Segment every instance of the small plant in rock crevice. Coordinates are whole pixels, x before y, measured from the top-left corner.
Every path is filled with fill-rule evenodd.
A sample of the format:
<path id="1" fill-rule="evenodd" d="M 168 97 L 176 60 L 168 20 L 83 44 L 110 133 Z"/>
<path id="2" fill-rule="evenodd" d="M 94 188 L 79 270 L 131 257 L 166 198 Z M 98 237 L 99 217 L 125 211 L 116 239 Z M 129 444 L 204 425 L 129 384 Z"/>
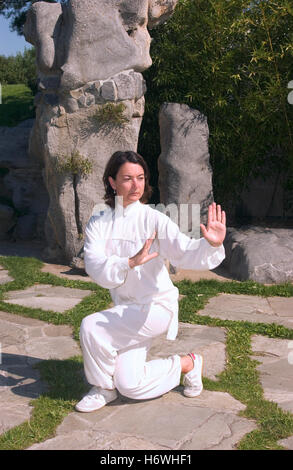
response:
<path id="1" fill-rule="evenodd" d="M 70 173 L 73 175 L 79 175 L 85 177 L 89 175 L 92 171 L 92 162 L 87 158 L 80 154 L 79 150 L 74 150 L 70 155 L 60 156 L 56 157 L 55 168 L 58 173 Z"/>
<path id="2" fill-rule="evenodd" d="M 83 240 L 83 229 L 80 214 L 80 200 L 78 190 L 78 177 L 82 177 L 86 178 L 92 173 L 93 167 L 92 162 L 87 158 L 80 154 L 79 150 L 73 150 L 70 155 L 61 156 L 57 156 L 55 160 L 55 169 L 57 173 L 62 174 L 68 174 L 72 176 L 72 182 L 74 194 L 75 215 L 77 232 L 77 236 L 79 240 Z"/>
<path id="3" fill-rule="evenodd" d="M 129 121 L 128 117 L 124 114 L 126 107 L 124 103 L 115 104 L 111 103 L 107 103 L 100 107 L 95 113 L 92 117 L 94 123 L 102 127 L 107 127 L 105 126 L 114 127 L 124 127 Z"/>

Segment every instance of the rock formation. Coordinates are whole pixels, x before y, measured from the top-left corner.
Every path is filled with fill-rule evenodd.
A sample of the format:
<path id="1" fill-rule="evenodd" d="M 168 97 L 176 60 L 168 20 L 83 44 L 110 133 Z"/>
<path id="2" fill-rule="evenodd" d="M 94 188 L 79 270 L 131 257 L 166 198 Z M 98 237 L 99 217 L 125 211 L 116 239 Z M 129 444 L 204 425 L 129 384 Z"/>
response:
<path id="1" fill-rule="evenodd" d="M 115 150 L 136 150 L 141 122 L 144 111 L 144 95 L 146 88 L 141 72 L 152 64 L 149 52 L 151 39 L 147 27 L 152 28 L 164 21 L 171 15 L 178 0 L 82 0 L 69 0 L 65 5 L 36 2 L 30 8 L 24 30 L 26 40 L 36 46 L 39 91 L 35 98 L 36 110 L 36 121 L 31 135 L 29 150 L 31 158 L 41 161 L 44 168 L 44 178 L 50 200 L 45 227 L 46 237 L 48 245 L 45 255 L 48 259 L 72 263 L 82 249 L 84 228 L 95 205 L 102 202 L 103 191 L 102 176 L 105 164 Z"/>
<path id="2" fill-rule="evenodd" d="M 275 283 L 292 282 L 293 278 L 293 229 L 263 227 L 257 226 L 243 226 L 239 228 L 228 227 L 226 239 L 224 243 L 226 254 L 226 258 L 221 266 L 227 269 L 233 278 L 241 281 L 250 279 L 262 283 Z"/>
<path id="3" fill-rule="evenodd" d="M 44 239 L 44 223 L 48 206 L 48 195 L 43 183 L 41 164 L 29 158 L 28 153 L 28 143 L 29 137 L 34 121 L 35 120 L 29 119 L 14 127 L 0 127 L 0 240 L 19 240 Z"/>
<path id="4" fill-rule="evenodd" d="M 179 207 L 181 203 L 189 206 L 189 226 L 190 236 L 194 235 L 197 239 L 200 235 L 199 227 L 199 217 L 202 223 L 206 223 L 208 205 L 213 201 L 212 172 L 209 160 L 209 152 L 208 143 L 209 131 L 206 116 L 184 104 L 172 103 L 164 103 L 161 107 L 159 116 L 160 128 L 161 153 L 158 160 L 160 200 L 164 205 L 175 204 Z M 199 204 L 197 227 L 192 225 L 192 206 L 196 208 Z M 180 210 L 179 212 L 179 225 L 180 223 Z"/>

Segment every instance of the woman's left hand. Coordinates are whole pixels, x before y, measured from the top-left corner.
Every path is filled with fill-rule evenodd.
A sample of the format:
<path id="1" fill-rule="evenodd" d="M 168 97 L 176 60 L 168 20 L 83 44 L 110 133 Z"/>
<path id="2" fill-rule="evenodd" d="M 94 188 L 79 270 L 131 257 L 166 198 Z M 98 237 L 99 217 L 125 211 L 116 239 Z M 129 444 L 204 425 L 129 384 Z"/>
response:
<path id="1" fill-rule="evenodd" d="M 203 236 L 212 246 L 216 247 L 220 246 L 223 242 L 225 238 L 226 234 L 226 216 L 225 211 L 222 211 L 220 205 L 218 205 L 214 202 L 209 206 L 208 211 L 208 218 L 207 227 L 200 223 L 200 227 L 202 231 Z"/>

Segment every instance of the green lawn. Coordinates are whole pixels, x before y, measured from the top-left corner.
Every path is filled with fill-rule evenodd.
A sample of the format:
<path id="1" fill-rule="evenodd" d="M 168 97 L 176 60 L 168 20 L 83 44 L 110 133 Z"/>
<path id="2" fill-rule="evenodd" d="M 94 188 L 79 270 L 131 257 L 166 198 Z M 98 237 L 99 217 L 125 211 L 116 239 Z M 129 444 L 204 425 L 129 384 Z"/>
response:
<path id="1" fill-rule="evenodd" d="M 282 410 L 276 403 L 265 400 L 257 369 L 258 362 L 252 359 L 251 337 L 256 334 L 264 335 L 272 338 L 289 339 L 293 340 L 293 330 L 276 324 L 254 323 L 219 319 L 201 316 L 196 313 L 208 302 L 210 297 L 223 293 L 243 294 L 252 295 L 293 297 L 293 285 L 289 283 L 267 286 L 251 281 L 244 282 L 207 280 L 194 283 L 190 281 L 182 281 L 175 283 L 183 297 L 180 302 L 179 319 L 183 322 L 224 328 L 226 333 L 226 368 L 215 381 L 205 378 L 203 380 L 205 389 L 226 392 L 245 405 L 246 409 L 239 414 L 245 417 L 256 421 L 258 428 L 244 436 L 237 446 L 240 450 L 252 450 L 281 449 L 277 441 L 293 435 L 293 415 Z M 111 300 L 108 290 L 102 288 L 93 282 L 75 281 L 60 278 L 51 274 L 41 272 L 42 263 L 34 258 L 0 257 L 0 265 L 8 271 L 15 280 L 0 286 L 0 310 L 38 319 L 56 324 L 68 324 L 72 326 L 74 339 L 78 341 L 79 326 L 83 317 L 91 313 L 107 308 Z M 70 412 L 74 411 L 74 406 L 87 387 L 82 377 L 83 366 L 82 356 L 60 360 L 45 360 L 34 366 L 39 369 L 43 380 L 48 384 L 48 391 L 31 402 L 34 408 L 30 420 L 9 430 L 0 436 L 0 450 L 19 450 L 53 437 L 57 427 Z M 92 294 L 86 297 L 75 307 L 63 314 L 39 309 L 27 308 L 3 302 L 6 291 L 24 289 L 36 283 L 40 283 L 92 290 Z"/>
<path id="2" fill-rule="evenodd" d="M 2 104 L 0 104 L 0 126 L 7 126 L 11 127 L 17 125 L 24 120 L 35 117 L 35 113 L 33 101 L 34 101 L 34 97 L 32 91 L 26 85 L 20 84 L 14 85 L 2 85 Z"/>

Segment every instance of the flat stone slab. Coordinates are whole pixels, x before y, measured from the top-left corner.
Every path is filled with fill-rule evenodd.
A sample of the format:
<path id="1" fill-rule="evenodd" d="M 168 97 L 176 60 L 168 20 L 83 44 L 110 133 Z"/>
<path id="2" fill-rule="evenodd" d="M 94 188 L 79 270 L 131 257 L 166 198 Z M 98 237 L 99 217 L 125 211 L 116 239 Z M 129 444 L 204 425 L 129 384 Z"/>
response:
<path id="1" fill-rule="evenodd" d="M 203 375 L 215 381 L 217 377 L 225 368 L 226 361 L 225 346 L 226 336 L 225 329 L 216 327 L 211 327 L 199 325 L 194 325 L 186 323 L 179 323 L 179 328 L 178 335 L 175 341 L 166 340 L 165 334 L 153 339 L 153 343 L 148 355 L 148 360 L 163 357 L 167 357 L 175 354 L 184 355 L 191 351 L 202 354 L 204 360 L 203 369 Z"/>
<path id="2" fill-rule="evenodd" d="M 227 393 L 204 390 L 198 398 L 190 399 L 182 395 L 183 387 L 179 386 L 168 393 L 153 400 L 131 400 L 122 396 L 102 409 L 92 413 L 80 413 L 74 412 L 68 415 L 63 422 L 57 429 L 55 437 L 44 442 L 31 446 L 29 450 L 42 450 L 46 449 L 67 450 L 71 449 L 80 450 L 114 450 L 133 449 L 151 450 L 178 449 L 184 450 L 199 449 L 233 449 L 245 434 L 256 428 L 254 422 L 238 416 L 239 411 L 245 409 L 245 405 L 236 400 Z M 204 355 L 204 375 L 214 379 L 225 368 L 225 329 L 180 323 L 177 341 L 167 341 L 163 335 L 155 339 L 147 360 L 174 354 L 182 354 L 190 350 L 196 350 Z"/>
<path id="3" fill-rule="evenodd" d="M 62 313 L 74 307 L 85 297 L 93 293 L 91 290 L 87 290 L 68 288 L 61 286 L 56 286 L 41 284 L 37 284 L 24 290 L 10 291 L 5 294 L 5 302 L 33 308 L 40 308 L 46 310 L 52 310 L 56 312 Z"/>
<path id="4" fill-rule="evenodd" d="M 178 282 L 182 280 L 189 280 L 193 282 L 197 282 L 201 280 L 214 280 L 226 282 L 232 278 L 226 270 L 217 268 L 217 270 L 200 271 L 190 270 L 177 269 L 175 274 L 170 273 L 170 277 L 173 282 Z"/>
<path id="5" fill-rule="evenodd" d="M 0 312 L 1 329 L 0 334 L 1 353 L 0 370 L 0 434 L 30 418 L 32 408 L 29 404 L 32 399 L 36 398 L 46 390 L 45 384 L 41 382 L 38 370 L 32 367 L 35 363 L 48 359 L 65 359 L 82 353 L 72 337 L 72 328 L 66 325 L 57 326 L 37 320 L 3 312 Z"/>
<path id="6" fill-rule="evenodd" d="M 74 412 L 69 414 L 57 429 L 55 437 L 44 442 L 31 446 L 30 449 L 104 449 L 108 450 L 137 449 L 180 449 L 184 450 L 199 449 L 233 449 L 245 434 L 257 428 L 254 422 L 238 416 L 239 411 L 246 407 L 227 393 L 204 391 L 199 398 L 190 399 L 182 395 L 183 388 L 179 386 L 167 394 L 154 400 L 135 401 L 121 396 L 115 401 L 97 412 L 86 414 Z M 32 398 L 37 398 L 46 388 L 41 382 L 38 371 L 31 366 L 41 360 L 52 358 L 64 359 L 81 353 L 76 343 L 71 337 L 71 328 L 67 326 L 54 326 L 41 321 L 6 313 L 0 311 L 2 353 L 0 406 L 1 410 L 0 433 L 29 419 L 32 408 L 29 403 Z M 225 329 L 180 323 L 178 340 L 174 342 L 168 341 L 163 338 L 157 338 L 149 352 L 150 359 L 176 353 L 180 354 L 192 349 L 202 353 L 205 359 L 204 375 L 213 378 L 225 368 Z"/>
<path id="7" fill-rule="evenodd" d="M 153 400 L 142 401 L 130 400 L 120 397 L 116 400 L 102 409 L 92 413 L 79 413 L 75 412 L 68 415 L 58 429 L 55 437 L 43 443 L 32 445 L 29 450 L 68 450 L 72 449 L 81 450 L 115 450 L 130 449 L 157 450 L 176 449 L 185 450 L 226 449 L 232 450 L 244 435 L 257 427 L 254 422 L 238 416 L 239 411 L 246 407 L 226 393 L 218 392 L 203 391 L 200 397 L 190 399 L 182 395 L 182 387 L 178 387 L 165 395 Z"/>
<path id="8" fill-rule="evenodd" d="M 255 334 L 252 338 L 252 351 L 256 354 L 252 357 L 261 363 L 257 368 L 260 373 L 260 379 L 264 392 L 265 399 L 275 402 L 284 410 L 293 413 L 293 360 L 291 360 L 293 348 L 293 341 L 281 339 L 270 338 Z"/>
<path id="9" fill-rule="evenodd" d="M 77 272 L 81 270 L 77 270 L 65 265 L 60 265 L 49 263 L 44 263 L 44 266 L 41 268 L 41 272 L 45 272 L 56 275 L 56 276 L 67 279 L 75 280 L 79 280 L 89 282 L 94 282 L 85 272 L 83 273 Z"/>
<path id="10" fill-rule="evenodd" d="M 265 337 L 260 335 L 254 335 L 252 338 L 252 351 L 256 354 L 252 357 L 261 363 L 257 368 L 260 373 L 260 379 L 264 392 L 265 399 L 275 402 L 285 411 L 293 412 L 293 341 Z M 277 442 L 288 450 L 293 450 L 293 435 L 290 437 Z"/>
<path id="11" fill-rule="evenodd" d="M 13 281 L 13 278 L 10 276 L 9 275 L 8 271 L 6 270 L 0 265 L 0 284 L 4 284 L 8 282 Z"/>
<path id="12" fill-rule="evenodd" d="M 282 445 L 285 448 L 289 450 L 293 450 L 293 436 L 290 437 L 286 439 L 283 439 L 279 441 L 278 440 L 278 444 Z"/>
<path id="13" fill-rule="evenodd" d="M 289 328 L 293 328 L 293 298 L 277 297 L 270 297 L 266 298 L 258 296 L 241 295 L 233 294 L 221 294 L 210 299 L 204 309 L 198 312 L 199 315 L 208 316 L 225 320 L 244 321 L 259 323 L 274 323 L 282 325 Z"/>
<path id="14" fill-rule="evenodd" d="M 209 271 L 180 270 L 176 270 L 176 274 L 170 273 L 170 277 L 173 282 L 178 282 L 184 279 L 190 280 L 196 282 L 202 279 L 208 280 L 212 279 L 222 281 L 227 281 L 232 277 L 223 269 L 219 270 L 217 267 L 217 272 L 209 270 Z M 90 282 L 95 282 L 86 274 L 88 273 L 73 268 L 65 265 L 61 265 L 50 263 L 44 263 L 44 265 L 41 269 L 41 271 L 53 274 L 59 277 L 68 279 L 85 281 Z M 169 266 L 167 262 L 167 268 Z"/>
<path id="15" fill-rule="evenodd" d="M 163 396 L 150 400 L 136 401 L 122 396 L 99 411 L 87 414 L 72 411 L 57 429 L 54 437 L 44 442 L 30 446 L 31 450 L 47 449 L 102 450 L 161 450 L 217 450 L 232 450 L 243 437 L 257 427 L 255 422 L 239 416 L 239 411 L 246 409 L 244 405 L 227 393 L 204 390 L 199 397 L 191 399 L 183 395 L 183 388 L 179 386 Z M 82 353 L 72 337 L 72 328 L 66 325 L 57 326 L 41 321 L 0 311 L 2 358 L 0 373 L 0 434 L 29 419 L 32 408 L 28 403 L 46 390 L 45 385 L 41 381 L 37 370 L 32 367 L 38 361 L 49 359 L 65 359 Z M 252 341 L 253 358 L 260 362 L 258 368 L 265 399 L 275 401 L 283 410 L 293 412 L 293 341 L 270 338 L 254 335 Z M 226 362 L 225 347 L 226 334 L 224 328 L 180 323 L 177 341 L 167 341 L 164 335 L 155 339 L 147 359 L 185 353 L 192 350 L 201 353 L 204 358 L 203 375 L 213 380 L 224 370 Z M 223 294 L 211 299 L 201 314 L 217 317 L 221 314 L 225 319 L 269 322 L 278 320 L 293 323 L 291 298 L 272 297 L 267 299 L 261 297 Z M 279 442 L 286 448 L 292 448 L 292 437 Z M 52 293 L 52 286 L 39 285 Z M 36 295 L 43 291 L 32 290 L 29 295 Z M 52 297 L 46 296 L 48 303 Z"/>

